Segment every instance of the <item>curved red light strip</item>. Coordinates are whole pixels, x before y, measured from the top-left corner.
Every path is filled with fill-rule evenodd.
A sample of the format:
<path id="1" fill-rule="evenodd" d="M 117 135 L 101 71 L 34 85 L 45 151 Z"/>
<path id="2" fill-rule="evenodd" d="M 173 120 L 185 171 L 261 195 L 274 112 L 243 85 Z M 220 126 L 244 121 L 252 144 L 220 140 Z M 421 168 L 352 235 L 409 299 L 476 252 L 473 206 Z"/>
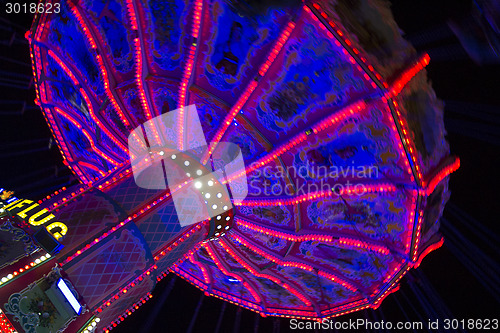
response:
<path id="1" fill-rule="evenodd" d="M 292 294 L 299 298 L 302 302 L 308 306 L 313 306 L 310 300 L 293 287 L 285 282 L 271 275 L 257 272 L 257 270 L 253 268 L 244 260 L 229 247 L 224 240 L 220 239 L 218 242 L 236 261 L 244 267 L 252 274 L 258 277 L 265 278 L 281 286 Z"/>
<path id="2" fill-rule="evenodd" d="M 210 277 L 207 270 L 204 266 L 203 264 L 202 264 L 194 258 L 194 254 L 192 254 L 189 256 L 189 260 L 195 265 L 199 268 L 202 273 L 205 282 L 208 286 L 210 283 Z"/>
<path id="3" fill-rule="evenodd" d="M 58 206 L 62 206 L 70 202 L 77 197 L 82 194 L 90 190 L 95 187 L 96 183 L 99 183 L 99 178 L 95 177 L 95 182 L 89 181 L 88 183 L 69 195 L 64 197 L 63 197 L 53 204 L 54 207 Z M 117 176 L 112 178 L 112 182 L 108 181 L 104 183 L 97 186 L 100 190 L 106 188 L 108 188 L 117 184 L 129 176 L 130 170 L 125 170 Z M 39 204 L 61 193 L 67 189 L 64 187 L 59 190 L 38 201 Z M 119 167 L 123 167 L 123 163 L 111 170 L 108 170 L 108 174 L 117 171 Z M 46 207 L 51 211 L 56 208 Z M 58 207 L 59 210 L 62 207 Z"/>
<path id="4" fill-rule="evenodd" d="M 390 109 L 388 105 L 387 106 L 388 110 L 386 109 L 387 112 L 385 113 L 388 119 L 388 122 L 391 124 L 390 129 L 395 140 L 394 142 L 397 143 L 397 147 L 400 155 L 401 160 L 404 162 L 405 166 L 407 172 L 410 177 L 411 182 L 414 182 L 414 179 L 411 167 L 409 162 L 408 157 L 403 146 L 398 130 L 396 126 L 396 119 L 394 119 L 391 115 Z M 386 99 L 382 98 L 385 102 L 386 104 Z"/>
<path id="5" fill-rule="evenodd" d="M 110 83 L 106 68 L 103 61 L 102 57 L 97 53 L 96 58 L 103 80 L 106 95 L 111 102 L 119 117 L 123 124 L 128 128 L 130 124 L 125 115 L 119 106 L 110 88 Z M 97 46 L 93 37 L 83 17 L 80 13 L 76 6 L 72 6 L 71 10 L 75 16 L 82 30 L 83 30 L 87 40 L 93 49 L 97 49 Z"/>
<path id="6" fill-rule="evenodd" d="M 146 296 L 142 297 L 139 301 L 135 303 L 127 310 L 117 319 L 113 321 L 111 324 L 102 330 L 107 333 L 114 328 L 123 321 L 124 321 L 124 319 L 130 315 L 147 301 L 153 297 L 151 293 L 148 293 Z"/>
<path id="7" fill-rule="evenodd" d="M 191 35 L 194 41 L 189 48 L 186 65 L 185 65 L 181 82 L 179 87 L 178 108 L 179 108 L 177 129 L 178 133 L 178 138 L 179 150 L 184 150 L 184 127 L 185 123 L 184 116 L 184 109 L 187 93 L 188 85 L 192 75 L 197 47 L 197 41 L 201 25 L 201 14 L 203 7 L 203 0 L 197 0 L 194 4 L 193 23 L 192 21 Z"/>
<path id="8" fill-rule="evenodd" d="M 259 226 L 239 218 L 235 218 L 236 223 L 240 226 L 274 237 L 294 242 L 316 241 L 328 244 L 329 245 L 336 245 L 345 248 L 363 248 L 368 250 L 386 255 L 390 253 L 390 250 L 386 247 L 347 237 L 339 237 L 337 238 L 330 235 L 316 234 L 311 234 L 299 235 L 272 229 L 261 226 Z"/>
<path id="9" fill-rule="evenodd" d="M 7 317 L 1 309 L 0 310 L 0 331 L 4 333 L 12 333 L 16 332 L 15 328 L 14 327 L 10 322 Z"/>
<path id="10" fill-rule="evenodd" d="M 82 127 L 76 120 L 67 114 L 67 113 L 56 107 L 54 109 L 62 116 L 68 120 L 72 123 L 79 129 L 80 129 L 89 142 L 93 150 L 104 159 L 110 163 L 116 166 L 118 166 L 120 163 L 110 157 L 103 152 L 98 148 L 95 145 L 94 141 L 87 131 L 84 129 Z"/>
<path id="11" fill-rule="evenodd" d="M 425 190 L 425 194 L 428 196 L 432 193 L 437 185 L 445 178 L 450 174 L 455 171 L 460 167 L 460 160 L 459 158 L 455 158 L 455 160 L 449 165 L 443 168 L 428 182 L 428 186 Z"/>
<path id="12" fill-rule="evenodd" d="M 369 64 L 368 63 L 365 57 L 363 57 L 358 49 L 354 48 L 351 40 L 344 36 L 345 35 L 333 21 L 329 19 L 328 15 L 323 11 L 318 3 L 313 3 L 312 6 L 328 23 L 334 33 L 328 32 L 326 33 L 330 38 L 334 38 L 337 46 L 342 46 L 342 50 L 344 54 L 349 60 L 352 64 L 356 64 L 357 69 L 361 72 L 365 72 L 364 77 L 371 85 L 375 89 L 377 88 L 377 84 L 368 74 L 358 63 L 362 62 L 370 72 L 380 83 L 382 85 L 386 88 L 388 87 L 387 83 L 383 82 L 383 79 L 381 75 L 375 71 L 374 67 Z M 315 21 L 319 21 L 318 17 L 314 14 L 308 6 L 304 6 L 305 11 L 309 13 Z M 355 54 L 356 59 L 349 55 L 348 48 Z M 320 23 L 320 27 L 325 30 L 327 29 L 322 22 Z M 340 43 L 341 40 L 344 43 Z"/>
<path id="13" fill-rule="evenodd" d="M 233 233 L 230 238 L 232 238 L 249 248 L 256 253 L 273 262 L 284 267 L 293 267 L 305 270 L 311 272 L 313 272 L 317 269 L 307 264 L 292 261 L 288 261 L 282 260 L 256 247 L 245 240 L 241 237 Z M 321 270 L 317 270 L 318 274 L 336 283 L 341 285 L 347 289 L 354 292 L 357 291 L 357 288 L 351 284 L 330 273 Z"/>
<path id="14" fill-rule="evenodd" d="M 225 184 L 233 180 L 241 177 L 267 164 L 299 144 L 307 140 L 308 135 L 302 132 L 298 134 L 286 143 L 275 149 L 255 162 L 245 170 L 237 174 L 231 176 L 223 182 Z M 329 127 L 344 119 L 367 106 L 363 100 L 359 102 L 356 102 L 337 111 L 333 114 L 315 124 L 312 128 L 313 132 L 317 134 Z"/>

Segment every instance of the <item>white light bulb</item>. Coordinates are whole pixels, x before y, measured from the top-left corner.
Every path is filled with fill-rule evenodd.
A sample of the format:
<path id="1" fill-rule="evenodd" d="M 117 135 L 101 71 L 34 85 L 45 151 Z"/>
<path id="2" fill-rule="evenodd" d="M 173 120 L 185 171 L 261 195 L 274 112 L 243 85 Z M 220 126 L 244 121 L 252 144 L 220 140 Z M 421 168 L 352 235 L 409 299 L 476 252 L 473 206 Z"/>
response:
<path id="1" fill-rule="evenodd" d="M 198 170 L 196 171 L 197 175 L 202 175 L 202 170 Z"/>
<path id="2" fill-rule="evenodd" d="M 195 186 L 198 190 L 199 189 L 202 187 L 202 183 L 198 181 L 196 183 L 195 181 Z"/>
<path id="3" fill-rule="evenodd" d="M 226 225 L 225 230 L 228 230 L 229 228 L 229 226 L 227 226 Z"/>
<path id="4" fill-rule="evenodd" d="M 221 218 L 220 214 L 218 217 L 217 215 L 217 220 L 220 220 Z"/>
<path id="5" fill-rule="evenodd" d="M 217 209 L 218 206 L 215 204 L 213 204 L 212 207 L 213 209 Z"/>
<path id="6" fill-rule="evenodd" d="M 176 159 L 176 155 L 174 153 L 172 156 L 171 154 L 171 159 L 174 160 Z"/>
<path id="7" fill-rule="evenodd" d="M 206 193 L 205 196 L 206 199 L 209 199 L 211 197 L 210 193 Z"/>
<path id="8" fill-rule="evenodd" d="M 217 229 L 221 229 L 222 227 L 223 226 L 219 225 L 218 224 Z"/>
<path id="9" fill-rule="evenodd" d="M 164 151 L 160 151 L 159 154 L 159 155 L 163 156 L 165 154 Z"/>
<path id="10" fill-rule="evenodd" d="M 223 206 L 223 210 L 227 210 L 228 208 L 228 206 Z"/>
<path id="11" fill-rule="evenodd" d="M 226 221 L 229 221 L 230 219 L 230 217 L 228 215 L 226 218 Z"/>
<path id="12" fill-rule="evenodd" d="M 185 166 L 189 166 L 190 164 L 190 162 L 189 161 L 185 161 L 184 164 Z"/>
<path id="13" fill-rule="evenodd" d="M 190 173 L 186 173 L 186 174 L 189 178 L 191 176 Z"/>
<path id="14" fill-rule="evenodd" d="M 222 197 L 222 193 L 218 192 L 220 193 L 217 193 L 217 198 L 221 198 Z"/>
<path id="15" fill-rule="evenodd" d="M 213 186 L 214 184 L 215 183 L 211 180 L 209 180 L 208 183 L 209 186 Z"/>

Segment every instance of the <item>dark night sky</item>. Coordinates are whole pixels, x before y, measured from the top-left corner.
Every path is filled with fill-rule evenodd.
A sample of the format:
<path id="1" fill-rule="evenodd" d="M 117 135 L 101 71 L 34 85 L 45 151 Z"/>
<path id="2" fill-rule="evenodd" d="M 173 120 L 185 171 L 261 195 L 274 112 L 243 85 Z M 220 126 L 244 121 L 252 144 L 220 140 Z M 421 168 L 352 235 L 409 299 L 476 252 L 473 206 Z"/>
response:
<path id="1" fill-rule="evenodd" d="M 429 43 L 420 43 L 418 50 L 430 52 L 431 62 L 427 69 L 438 97 L 446 102 L 459 101 L 465 114 L 458 114 L 455 108 L 445 107 L 445 120 L 452 154 L 460 156 L 461 168 L 451 176 L 450 187 L 452 192 L 450 202 L 475 218 L 476 222 L 494 231 L 498 230 L 497 199 L 499 154 L 498 145 L 473 137 L 469 128 L 497 128 L 493 136 L 500 133 L 498 122 L 492 124 L 480 119 L 478 115 L 486 110 L 498 120 L 500 116 L 499 65 L 477 65 L 470 61 L 454 36 L 449 35 Z M 43 149 L 48 146 L 50 133 L 41 113 L 34 104 L 34 88 L 26 89 L 4 87 L 5 79 L 28 82 L 31 72 L 28 48 L 23 36 L 32 21 L 29 15 L 5 15 L 3 0 L 1 4 L 0 25 L 0 77 L 4 78 L 0 82 L 0 163 L 1 187 L 16 190 L 19 196 L 37 199 L 63 186 L 73 178 L 64 166 L 57 148 Z M 420 268 L 454 316 L 459 319 L 478 318 L 492 318 L 498 314 L 499 304 L 457 258 L 449 251 L 446 241 L 444 246 L 425 258 Z M 469 12 L 473 1 L 459 0 L 439 0 L 399 1 L 393 0 L 393 11 L 399 26 L 411 40 L 416 39 L 425 31 L 437 31 L 452 17 L 458 20 Z M 154 321 L 152 332 L 186 332 L 202 293 L 178 277 L 173 289 Z M 408 283 L 409 276 L 401 282 L 401 290 L 387 298 L 378 310 L 341 317 L 340 322 L 352 318 L 364 318 L 394 320 L 406 320 L 398 304 L 402 303 L 405 313 L 413 320 L 418 320 L 417 311 L 426 322 L 429 316 L 419 305 Z M 159 306 L 158 301 L 171 277 L 166 277 L 153 292 L 154 298 L 112 332 L 142 332 L 141 328 L 155 308 Z M 205 297 L 193 332 L 210 332 L 214 330 L 223 301 Z M 237 307 L 227 304 L 221 332 L 230 332 L 236 329 L 242 332 L 253 332 L 256 314 L 243 310 L 239 327 L 234 327 Z M 457 225 L 457 229 L 487 254 L 498 264 L 498 255 L 467 230 Z M 260 318 L 259 332 L 272 332 L 275 318 Z M 288 320 L 281 320 L 281 332 L 288 332 Z M 433 61 L 433 53 L 439 54 L 450 52 L 448 59 L 439 56 Z M 454 217 L 445 211 L 444 216 L 454 225 Z M 25 110 L 21 114 L 22 102 L 26 102 Z"/>

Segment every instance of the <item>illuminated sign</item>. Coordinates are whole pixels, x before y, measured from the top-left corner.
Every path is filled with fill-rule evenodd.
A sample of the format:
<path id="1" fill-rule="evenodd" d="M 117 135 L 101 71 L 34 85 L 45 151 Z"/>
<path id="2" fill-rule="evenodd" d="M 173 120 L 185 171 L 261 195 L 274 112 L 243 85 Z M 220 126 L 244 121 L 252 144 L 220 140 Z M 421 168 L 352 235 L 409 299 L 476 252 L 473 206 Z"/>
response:
<path id="1" fill-rule="evenodd" d="M 57 281 L 57 286 L 76 313 L 78 315 L 80 314 L 82 310 L 82 306 L 81 305 L 76 298 L 67 285 L 65 281 L 61 278 Z"/>
<path id="2" fill-rule="evenodd" d="M 55 216 L 46 209 L 39 209 L 39 205 L 30 200 L 26 199 L 20 199 L 2 207 L 9 211 L 12 215 L 16 215 L 23 220 L 34 226 L 46 225 L 45 227 L 49 233 L 50 233 L 57 239 L 63 237 L 66 233 L 68 228 L 65 224 L 61 222 L 53 221 Z"/>

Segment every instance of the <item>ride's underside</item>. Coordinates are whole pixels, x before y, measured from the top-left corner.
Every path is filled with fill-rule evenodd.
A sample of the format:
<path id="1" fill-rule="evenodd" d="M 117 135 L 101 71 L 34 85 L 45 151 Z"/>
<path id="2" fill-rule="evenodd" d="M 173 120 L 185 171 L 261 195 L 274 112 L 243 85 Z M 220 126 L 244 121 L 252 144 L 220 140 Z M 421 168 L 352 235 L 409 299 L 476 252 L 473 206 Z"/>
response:
<path id="1" fill-rule="evenodd" d="M 224 1 L 86 1 L 62 5 L 61 13 L 37 16 L 29 37 L 38 101 L 66 162 L 86 189 L 96 186 L 112 187 L 131 176 L 127 144 L 128 133 L 149 119 L 184 106 L 196 104 L 207 143 L 230 142 L 240 145 L 246 164 L 249 196 L 235 207 L 235 224 L 229 233 L 215 241 L 195 245 L 182 260 L 173 265 L 163 244 L 155 240 L 157 227 L 172 217 L 170 196 L 154 205 L 147 201 L 126 218 L 140 227 L 153 255 L 157 272 L 174 272 L 208 294 L 266 315 L 313 319 L 335 316 L 369 307 L 376 308 L 387 295 L 397 289 L 398 282 L 410 268 L 417 267 L 424 256 L 443 243 L 438 231 L 440 214 L 449 196 L 447 176 L 459 166 L 458 159 L 450 158 L 442 120 L 442 111 L 423 70 L 429 61 L 428 55 L 416 56 L 409 46 L 382 59 L 369 50 L 366 40 L 342 13 L 342 2 L 309 2 L 298 8 L 251 14 Z M 179 134 L 190 129 L 179 127 Z"/>

